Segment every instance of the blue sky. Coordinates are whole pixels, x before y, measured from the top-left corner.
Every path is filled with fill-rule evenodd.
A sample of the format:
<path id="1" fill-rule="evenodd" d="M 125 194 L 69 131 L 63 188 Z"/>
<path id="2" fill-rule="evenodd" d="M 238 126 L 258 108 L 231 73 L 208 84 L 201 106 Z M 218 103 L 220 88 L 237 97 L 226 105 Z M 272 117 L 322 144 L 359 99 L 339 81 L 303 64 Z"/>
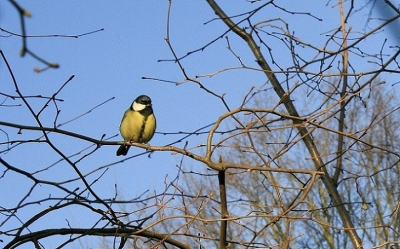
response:
<path id="1" fill-rule="evenodd" d="M 36 38 L 28 41 L 29 47 L 45 59 L 59 63 L 61 67 L 57 70 L 48 70 L 40 74 L 34 73 L 32 69 L 40 64 L 28 55 L 22 59 L 18 56 L 21 45 L 20 39 L 16 37 L 3 38 L 2 48 L 8 59 L 23 93 L 49 95 L 60 87 L 71 75 L 75 75 L 73 81 L 58 95 L 65 100 L 60 106 L 61 112 L 58 120 L 62 123 L 81 114 L 110 98 L 115 97 L 115 99 L 98 108 L 88 115 L 60 128 L 99 138 L 104 134 L 111 136 L 119 133 L 118 128 L 123 113 L 129 106 L 134 98 L 141 94 L 148 94 L 153 100 L 154 109 L 158 120 L 158 132 L 190 131 L 197 127 L 212 122 L 214 117 L 208 115 L 206 108 L 200 108 L 202 101 L 195 86 L 187 84 L 179 87 L 173 85 L 140 79 L 144 76 L 174 80 L 181 80 L 178 69 L 174 63 L 156 63 L 160 59 L 170 59 L 171 55 L 164 39 L 166 37 L 165 26 L 167 2 L 161 3 L 154 7 L 154 3 L 146 2 L 141 3 L 125 2 L 117 5 L 105 2 L 101 4 L 77 1 L 73 4 L 65 4 L 48 1 L 39 5 L 32 2 L 22 3 L 24 7 L 32 12 L 32 18 L 27 19 L 27 32 L 35 35 L 58 34 L 75 35 L 100 29 L 104 31 L 76 39 L 70 38 Z M 120 166 L 125 171 L 127 167 L 135 168 L 133 173 L 143 173 L 144 176 L 153 175 L 151 179 L 147 177 L 134 177 L 138 182 L 134 185 L 146 188 L 155 186 L 159 181 L 156 176 L 162 177 L 171 170 L 165 164 L 167 158 L 173 166 L 175 159 L 155 152 L 150 161 L 146 158 L 133 160 Z M 17 12 L 4 2 L 2 9 L 6 14 L 2 16 L 2 27 L 11 31 L 19 32 Z M 97 158 L 99 163 L 111 162 L 116 160 L 115 154 L 116 146 L 105 146 Z M 171 136 L 156 135 L 150 144 L 161 145 L 174 141 Z M 52 126 L 54 114 L 54 109 L 45 113 L 44 125 Z M 34 120 L 24 117 L 23 124 L 34 124 Z M 20 118 L 8 111 L 5 115 L 12 115 L 11 120 Z M 67 148 L 73 153 L 77 148 L 68 144 Z M 134 166 L 143 160 L 144 166 Z M 142 152 L 138 148 L 129 153 Z M 162 165 L 156 160 L 162 156 Z M 120 175 L 120 169 L 114 173 Z"/>
<path id="2" fill-rule="evenodd" d="M 101 29 L 105 31 L 77 38 L 32 38 L 28 40 L 28 47 L 48 61 L 60 63 L 60 69 L 50 69 L 39 74 L 33 72 L 33 68 L 43 65 L 28 55 L 23 58 L 19 57 L 21 42 L 19 37 L 2 38 L 1 47 L 11 65 L 23 94 L 35 94 L 50 95 L 60 87 L 72 74 L 76 76 L 58 96 L 66 101 L 58 104 L 61 111 L 58 121 L 63 123 L 85 112 L 110 98 L 116 98 L 91 113 L 60 128 L 99 139 L 104 133 L 108 137 L 119 134 L 118 128 L 123 113 L 137 95 L 146 94 L 152 98 L 154 110 L 158 121 L 157 133 L 151 141 L 151 145 L 164 145 L 175 141 L 183 136 L 162 135 L 163 132 L 190 132 L 211 123 L 226 110 L 219 101 L 211 96 L 192 83 L 178 85 L 149 80 L 142 80 L 142 76 L 182 82 L 184 78 L 176 64 L 172 62 L 156 62 L 161 59 L 173 59 L 172 55 L 165 40 L 168 1 L 145 1 L 137 2 L 127 1 L 116 4 L 105 1 L 100 4 L 88 1 L 63 2 L 43 1 L 39 6 L 37 2 L 25 2 L 20 4 L 32 13 L 32 17 L 26 19 L 27 33 L 33 35 L 76 35 Z M 207 25 L 202 24 L 213 18 L 213 13 L 204 3 L 190 4 L 175 1 L 172 7 L 171 30 L 171 41 L 179 56 L 203 46 L 207 42 L 219 36 L 226 28 L 220 23 L 215 21 Z M 175 163 L 181 159 L 163 152 L 153 153 L 151 161 L 146 157 L 137 158 L 119 165 L 108 177 L 118 179 L 118 186 L 131 188 L 132 179 L 124 177 L 130 174 L 135 181 L 135 194 L 157 186 L 167 173 L 172 174 L 176 173 Z M 236 71 L 226 75 L 216 76 L 201 80 L 205 85 L 218 94 L 226 93 L 226 101 L 235 108 L 251 86 L 263 85 L 264 81 L 262 75 L 249 77 L 246 71 Z M 238 63 L 226 48 L 226 42 L 220 42 L 207 48 L 204 52 L 197 53 L 183 61 L 185 69 L 190 76 L 212 73 L 224 67 L 238 66 Z M 16 33 L 20 30 L 17 12 L 7 2 L 1 5 L 3 14 L 1 20 L 3 28 Z M 89 168 L 113 162 L 121 158 L 114 157 L 117 146 L 104 146 L 93 160 L 94 165 Z M 33 125 L 36 121 L 28 115 L 26 109 L 20 108 L 17 116 L 14 111 L 2 110 L 2 116 L 7 120 Z M 57 140 L 67 154 L 71 154 L 89 145 L 73 139 Z M 43 123 L 47 126 L 53 125 L 56 110 L 51 107 L 43 115 Z M 205 137 L 190 138 L 189 148 L 205 142 Z M 38 168 L 43 161 L 42 155 L 34 153 L 28 160 L 38 159 Z M 50 164 L 56 160 L 57 156 L 51 152 L 46 157 Z M 129 156 L 143 151 L 139 149 L 132 149 Z M 18 138 L 14 131 L 9 133 L 11 139 Z M 42 107 L 35 100 L 33 104 L 38 109 Z M 8 82 L 7 87 L 12 92 L 12 83 Z M 247 61 L 251 65 L 256 65 L 252 59 Z M 2 73 L 7 77 L 3 66 Z M 6 156 L 13 159 L 11 154 Z"/>
<path id="3" fill-rule="evenodd" d="M 180 82 L 184 80 L 177 63 L 157 61 L 174 58 L 165 41 L 168 1 L 121 1 L 117 3 L 110 1 L 19 1 L 21 5 L 32 13 L 32 17 L 26 19 L 27 33 L 31 35 L 77 35 L 101 29 L 102 31 L 77 38 L 30 38 L 27 43 L 30 49 L 48 61 L 60 63 L 60 69 L 50 69 L 38 74 L 32 70 L 36 67 L 42 67 L 41 63 L 29 56 L 20 57 L 21 41 L 19 37 L 0 37 L 0 46 L 8 60 L 23 94 L 28 95 L 40 94 L 49 96 L 61 86 L 72 74 L 76 76 L 59 95 L 65 101 L 58 104 L 61 111 L 57 122 L 63 123 L 80 115 L 110 98 L 115 98 L 81 118 L 65 125 L 60 128 L 95 138 L 115 136 L 112 141 L 121 140 L 118 129 L 123 113 L 137 95 L 146 94 L 152 98 L 154 111 L 158 121 L 157 133 L 151 141 L 152 145 L 163 146 L 184 136 L 180 135 L 166 135 L 162 133 L 190 132 L 214 122 L 226 110 L 220 101 L 200 89 L 198 85 L 187 83 L 178 85 L 152 80 L 143 80 L 142 76 Z M 182 157 L 166 152 L 152 153 L 150 160 L 147 156 L 138 157 L 111 167 L 94 187 L 106 199 L 114 196 L 114 184 L 118 184 L 119 191 L 125 198 L 134 198 L 145 191 L 162 190 L 166 174 L 170 180 L 178 173 L 176 165 Z M 171 41 L 176 53 L 180 56 L 197 49 L 221 35 L 227 28 L 218 20 L 203 25 L 215 16 L 205 1 L 173 1 L 171 16 Z M 251 71 L 233 70 L 211 77 L 201 78 L 202 83 L 218 94 L 225 94 L 228 103 L 232 109 L 237 107 L 252 86 L 259 87 L 265 84 L 265 77 L 260 73 L 256 74 Z M 292 10 L 309 12 L 325 21 L 321 22 L 308 15 L 296 16 L 299 25 L 292 27 L 298 36 L 308 38 L 307 42 L 320 45 L 324 40 L 322 34 L 336 26 L 340 14 L 333 12 L 320 13 L 317 9 L 327 9 L 325 1 L 295 1 L 297 4 L 287 4 Z M 209 74 L 222 68 L 241 66 L 236 59 L 228 50 L 224 39 L 182 61 L 189 76 Z M 32 172 L 57 161 L 59 157 L 45 145 L 32 144 L 27 146 L 21 146 L 2 156 L 8 162 Z M 98 152 L 78 165 L 84 173 L 122 159 L 115 156 L 116 146 L 103 146 Z M 9 175 L 0 181 L 0 196 L 15 201 L 30 187 L 29 181 Z M 0 6 L 0 27 L 15 33 L 20 33 L 19 19 L 16 10 L 5 0 Z M 1 120 L 34 126 L 35 122 L 25 108 L 0 108 Z M 66 155 L 71 155 L 87 147 L 90 143 L 53 134 L 54 141 Z M 60 180 L 74 176 L 75 172 L 66 164 L 61 163 L 39 176 Z M 231 34 L 229 39 L 233 48 L 248 66 L 257 66 L 245 45 Z M 0 71 L 0 92 L 15 94 L 9 75 L 1 62 Z M 235 0 L 235 4 L 220 3 L 230 16 L 255 6 Z M 56 110 L 51 106 L 42 114 L 43 125 L 52 127 Z M 188 139 L 190 148 L 205 143 L 206 136 L 193 136 Z M 280 63 L 285 64 L 288 57 L 284 52 L 273 50 L 274 58 Z M 5 128 L 11 140 L 18 139 L 17 130 Z M 44 102 L 30 98 L 31 105 L 38 110 Z M 205 167 L 187 159 L 184 167 Z M 368 17 L 366 13 L 361 13 L 358 26 L 364 25 Z M 270 13 L 290 21 L 292 14 Z M 133 147 L 129 152 L 130 157 L 144 151 Z M 381 44 L 386 35 L 375 36 L 377 44 Z M 5 104 L 21 104 L 21 101 L 8 99 Z M 38 135 L 23 131 L 24 135 L 34 138 Z M 21 184 L 19 189 L 9 188 L 16 182 Z M 270 40 L 273 45 L 279 44 L 279 40 Z M 45 191 L 36 195 L 48 195 Z M 175 146 L 183 147 L 183 142 Z"/>
<path id="4" fill-rule="evenodd" d="M 58 96 L 66 101 L 57 104 L 60 110 L 59 123 L 68 121 L 111 98 L 116 97 L 89 114 L 60 128 L 99 139 L 105 133 L 107 138 L 116 135 L 112 140 L 121 140 L 118 129 L 123 113 L 137 95 L 146 94 L 152 98 L 153 106 L 158 123 L 157 133 L 151 141 L 152 145 L 165 145 L 175 141 L 183 136 L 163 135 L 162 132 L 190 132 L 211 123 L 225 111 L 220 102 L 199 89 L 196 85 L 187 83 L 179 86 L 150 80 L 142 80 L 143 76 L 182 82 L 183 76 L 175 63 L 169 62 L 159 63 L 159 59 L 171 59 L 172 55 L 165 40 L 168 1 L 125 1 L 118 4 L 107 1 L 85 1 L 63 2 L 49 1 L 35 2 L 21 2 L 21 6 L 30 11 L 33 17 L 26 19 L 27 32 L 31 35 L 77 35 L 101 29 L 105 31 L 77 38 L 33 38 L 28 40 L 28 48 L 48 61 L 60 63 L 60 69 L 50 69 L 39 74 L 35 73 L 32 68 L 44 66 L 28 55 L 20 58 L 21 41 L 19 37 L 3 37 L 0 46 L 11 66 L 23 95 L 51 95 L 72 75 L 76 76 Z M 134 198 L 147 190 L 160 192 L 164 187 L 164 180 L 168 174 L 167 183 L 178 173 L 176 165 L 182 157 L 167 152 L 152 153 L 150 160 L 147 156 L 138 157 L 111 167 L 93 188 L 104 198 L 114 198 L 114 183 L 118 186 L 118 194 L 125 199 Z M 178 4 L 172 8 L 171 41 L 180 55 L 203 46 L 204 42 L 216 38 L 225 27 L 216 22 L 209 25 L 217 28 L 210 33 L 202 32 L 204 23 L 213 17 L 212 12 L 202 4 Z M 21 146 L 2 156 L 8 162 L 30 172 L 35 172 L 58 161 L 59 157 L 45 144 Z M 186 70 L 190 75 L 212 72 L 230 64 L 218 57 L 222 54 L 230 56 L 224 44 L 219 44 L 185 61 Z M 31 181 L 11 173 L 0 182 L 0 195 L 9 201 L 9 206 L 14 206 L 32 185 Z M 116 146 L 103 146 L 98 152 L 78 165 L 83 173 L 122 159 L 115 156 Z M 55 226 L 66 226 L 65 219 L 69 220 L 73 226 L 87 226 L 90 213 L 77 217 L 74 210 L 65 210 L 65 217 L 54 217 L 36 225 L 31 229 Z M 7 1 L 1 4 L 1 27 L 11 32 L 20 33 L 18 13 Z M 0 108 L 2 120 L 29 125 L 36 125 L 26 108 Z M 73 169 L 64 163 L 58 163 L 50 169 L 36 175 L 41 178 L 62 181 L 77 176 Z M 53 141 L 67 155 L 72 155 L 87 147 L 90 143 L 52 134 Z M 12 83 L 5 67 L 1 65 L 2 93 L 15 94 Z M 233 83 L 222 80 L 205 79 L 211 88 L 221 95 Z M 245 84 L 227 95 L 227 100 L 233 104 L 238 104 L 249 85 Z M 44 126 L 54 126 L 55 108 L 51 105 L 41 116 Z M 45 186 L 39 186 L 28 200 L 34 200 L 39 197 L 44 198 L 50 193 Z M 19 212 L 19 218 L 26 221 L 33 212 L 41 211 L 43 206 L 31 206 L 29 213 Z M 205 142 L 205 137 L 195 137 L 190 139 L 189 148 Z M 17 130 L 5 128 L 10 140 L 20 139 Z M 44 101 L 28 100 L 37 112 Z M 132 148 L 129 152 L 130 156 L 141 153 L 142 149 Z M 36 138 L 39 134 L 23 131 L 25 137 Z M 13 101 L 9 99 L 4 104 L 22 104 L 19 100 Z M 90 181 L 98 177 L 102 171 L 87 179 Z M 187 159 L 185 166 L 192 167 L 193 162 Z M 71 184 L 71 189 L 82 184 L 76 182 Z M 15 219 L 7 224 L 19 224 Z M 209 56 L 209 60 L 202 60 L 203 55 Z M 55 197 L 58 191 L 51 190 Z M 245 77 L 240 75 L 235 80 Z M 15 182 L 20 186 L 15 188 Z"/>

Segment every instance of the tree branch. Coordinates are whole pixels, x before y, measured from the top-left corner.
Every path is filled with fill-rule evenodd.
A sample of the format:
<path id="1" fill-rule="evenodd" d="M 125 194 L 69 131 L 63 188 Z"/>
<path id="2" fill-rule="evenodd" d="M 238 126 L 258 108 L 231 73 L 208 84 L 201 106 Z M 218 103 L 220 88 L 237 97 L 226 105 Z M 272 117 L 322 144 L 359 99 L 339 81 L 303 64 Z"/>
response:
<path id="1" fill-rule="evenodd" d="M 361 247 L 361 240 L 355 230 L 350 215 L 343 204 L 342 199 L 337 190 L 333 180 L 329 175 L 325 167 L 325 165 L 309 132 L 306 128 L 300 125 L 302 121 L 293 120 L 294 125 L 298 125 L 297 128 L 303 139 L 303 141 L 311 155 L 313 161 L 317 170 L 322 170 L 326 174 L 322 178 L 323 182 L 335 205 L 337 205 L 337 209 L 347 233 L 355 248 Z M 294 117 L 300 117 L 294 105 L 289 96 L 286 95 L 284 90 L 263 55 L 259 47 L 251 35 L 244 30 L 238 27 L 223 11 L 214 0 L 207 0 L 208 4 L 221 19 L 233 32 L 244 40 L 252 51 L 255 58 L 260 67 L 262 68 L 266 76 L 271 83 L 276 93 L 279 97 L 290 115 Z"/>

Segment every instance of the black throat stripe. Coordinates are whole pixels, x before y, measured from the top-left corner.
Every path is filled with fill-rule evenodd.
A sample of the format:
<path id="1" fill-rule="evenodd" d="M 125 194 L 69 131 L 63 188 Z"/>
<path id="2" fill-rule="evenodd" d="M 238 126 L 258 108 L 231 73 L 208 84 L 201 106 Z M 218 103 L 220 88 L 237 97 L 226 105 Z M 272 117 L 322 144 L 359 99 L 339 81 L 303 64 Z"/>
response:
<path id="1" fill-rule="evenodd" d="M 143 123 L 140 130 L 138 141 L 140 143 L 142 143 L 142 139 L 144 134 L 145 127 L 147 122 L 147 118 L 148 120 L 149 115 L 144 115 L 144 118 Z"/>
<path id="2" fill-rule="evenodd" d="M 153 114 L 153 111 L 151 106 L 147 106 L 147 107 L 140 111 L 138 111 L 138 112 L 147 118 L 149 115 Z"/>

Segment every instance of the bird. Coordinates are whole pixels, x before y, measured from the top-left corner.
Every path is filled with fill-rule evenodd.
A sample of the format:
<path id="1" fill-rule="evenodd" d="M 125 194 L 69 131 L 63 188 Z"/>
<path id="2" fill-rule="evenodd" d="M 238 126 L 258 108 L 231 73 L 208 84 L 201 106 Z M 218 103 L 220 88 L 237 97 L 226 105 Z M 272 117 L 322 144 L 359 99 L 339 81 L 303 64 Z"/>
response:
<path id="1" fill-rule="evenodd" d="M 152 105 L 150 97 L 144 95 L 140 95 L 134 100 L 128 110 L 126 110 L 122 119 L 120 126 L 120 133 L 124 140 L 124 144 L 119 147 L 116 153 L 117 156 L 123 155 L 123 156 L 127 155 L 130 145 L 126 144 L 127 142 L 142 143 L 147 144 L 152 138 L 155 132 L 156 128 L 156 120 L 155 116 L 153 112 Z"/>

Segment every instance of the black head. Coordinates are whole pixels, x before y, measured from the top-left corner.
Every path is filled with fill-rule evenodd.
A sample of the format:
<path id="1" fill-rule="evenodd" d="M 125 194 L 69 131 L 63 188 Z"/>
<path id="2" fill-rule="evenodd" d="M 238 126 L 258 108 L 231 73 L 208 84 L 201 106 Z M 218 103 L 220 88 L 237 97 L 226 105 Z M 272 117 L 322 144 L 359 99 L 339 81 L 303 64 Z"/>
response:
<path id="1" fill-rule="evenodd" d="M 148 106 L 151 106 L 151 99 L 146 95 L 142 95 L 138 96 L 135 100 L 136 103 Z"/>
<path id="2" fill-rule="evenodd" d="M 135 99 L 130 108 L 130 109 L 134 111 L 139 112 L 143 115 L 147 116 L 148 115 L 153 114 L 151 100 L 148 96 L 144 95 L 140 95 Z"/>

